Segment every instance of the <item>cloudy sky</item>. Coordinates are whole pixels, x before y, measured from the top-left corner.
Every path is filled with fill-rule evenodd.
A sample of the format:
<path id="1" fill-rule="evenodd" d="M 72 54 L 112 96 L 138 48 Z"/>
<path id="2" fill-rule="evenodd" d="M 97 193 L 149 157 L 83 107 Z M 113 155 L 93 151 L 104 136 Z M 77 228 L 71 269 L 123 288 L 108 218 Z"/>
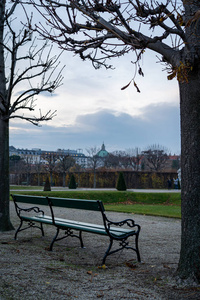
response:
<path id="1" fill-rule="evenodd" d="M 64 77 L 63 84 L 53 95 L 48 95 L 38 96 L 36 112 L 41 108 L 43 112 L 50 110 L 57 110 L 56 117 L 51 121 L 43 123 L 41 127 L 37 127 L 24 121 L 18 120 L 11 120 L 10 125 L 10 144 L 17 148 L 40 148 L 43 150 L 55 150 L 59 148 L 66 149 L 81 149 L 85 154 L 87 148 L 96 146 L 100 148 L 104 141 L 107 150 L 111 152 L 115 150 L 124 150 L 138 147 L 142 150 L 153 144 L 158 144 L 167 148 L 172 153 L 180 154 L 180 131 L 179 102 L 178 85 L 175 78 L 172 82 L 167 80 L 167 73 L 162 70 L 164 68 L 159 63 L 154 53 L 149 51 L 145 55 L 142 62 L 144 77 L 136 76 L 136 82 L 142 93 L 138 93 L 132 84 L 126 90 L 120 90 L 133 78 L 135 70 L 134 66 L 131 62 L 134 58 L 131 53 L 129 55 L 116 59 L 111 62 L 115 66 L 115 70 L 107 70 L 103 69 L 95 70 L 92 66 L 90 62 L 84 62 L 78 57 L 66 52 L 62 54 L 61 64 L 67 65 L 62 73 Z"/>

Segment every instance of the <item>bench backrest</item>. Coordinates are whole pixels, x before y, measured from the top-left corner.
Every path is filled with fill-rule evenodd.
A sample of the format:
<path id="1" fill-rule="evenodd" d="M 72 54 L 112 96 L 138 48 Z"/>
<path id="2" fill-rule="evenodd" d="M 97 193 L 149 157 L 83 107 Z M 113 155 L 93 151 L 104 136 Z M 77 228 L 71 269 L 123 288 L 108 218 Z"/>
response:
<path id="1" fill-rule="evenodd" d="M 102 202 L 98 200 L 93 200 L 79 199 L 65 198 L 61 198 L 47 197 L 47 198 L 52 206 L 62 207 L 69 208 L 86 210 L 97 211 L 103 211 L 105 210 Z"/>
<path id="2" fill-rule="evenodd" d="M 53 206 L 69 208 L 96 211 L 105 211 L 104 207 L 102 202 L 98 200 L 89 200 L 81 199 L 63 198 L 49 197 L 39 196 L 19 195 L 11 195 L 14 201 L 24 203 L 39 205 L 49 205 Z"/>
<path id="3" fill-rule="evenodd" d="M 22 203 L 32 204 L 39 205 L 48 205 L 48 199 L 45 197 L 41 196 L 37 196 L 21 195 L 11 195 L 14 201 Z"/>

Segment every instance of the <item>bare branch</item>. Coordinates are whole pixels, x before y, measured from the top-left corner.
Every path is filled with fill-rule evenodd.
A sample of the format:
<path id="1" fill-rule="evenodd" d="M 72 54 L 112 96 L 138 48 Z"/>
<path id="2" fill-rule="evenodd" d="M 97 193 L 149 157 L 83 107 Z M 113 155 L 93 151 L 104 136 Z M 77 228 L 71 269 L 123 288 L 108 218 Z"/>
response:
<path id="1" fill-rule="evenodd" d="M 44 38 L 48 38 L 57 43 L 61 48 L 78 54 L 83 60 L 87 59 L 91 60 L 95 67 L 97 68 L 103 65 L 107 68 L 113 67 L 106 62 L 111 58 L 120 56 L 133 50 L 138 59 L 141 55 L 136 52 L 147 48 L 153 50 L 163 56 L 163 60 L 173 65 L 179 65 L 180 57 L 179 47 L 185 43 L 189 47 L 184 31 L 179 21 L 180 14 L 175 4 L 173 6 L 171 0 L 166 1 L 165 5 L 156 1 L 131 1 L 133 0 L 115 2 L 104 0 L 100 2 L 95 0 L 80 0 L 54 1 L 40 0 L 36 1 L 30 0 L 33 5 L 37 8 L 39 13 L 43 16 L 45 23 L 36 25 L 36 29 Z M 168 45 L 169 36 L 180 36 L 180 42 L 175 48 Z M 136 21 L 140 20 L 141 28 L 136 28 Z M 150 29 L 152 34 L 146 32 Z M 52 28 L 50 33 L 48 27 Z M 137 58 L 136 62 L 138 65 L 139 61 Z M 154 35 L 154 30 L 158 33 Z"/>
<path id="2" fill-rule="evenodd" d="M 28 16 L 25 8 L 22 4 L 23 1 L 15 1 L 6 12 L 4 22 L 4 34 L 0 39 L 0 46 L 3 50 L 4 57 L 1 58 L 5 65 L 5 92 L 0 94 L 0 118 L 4 120 L 11 118 L 18 118 L 26 120 L 36 125 L 39 121 L 50 120 L 55 116 L 55 112 L 49 111 L 43 115 L 40 111 L 40 117 L 31 117 L 24 114 L 19 114 L 22 110 L 32 112 L 35 110 L 35 96 L 43 92 L 53 93 L 62 83 L 63 76 L 61 74 L 63 67 L 59 72 L 58 69 L 60 64 L 59 60 L 62 52 L 58 56 L 52 55 L 53 47 L 49 45 L 47 41 L 42 42 L 41 40 L 36 39 L 31 23 L 32 21 L 32 15 Z M 18 22 L 17 18 L 13 19 L 13 13 L 17 6 L 20 8 L 20 4 L 26 20 L 27 17 L 27 23 Z M 19 95 L 14 97 L 15 89 L 22 84 L 26 87 Z"/>
<path id="3" fill-rule="evenodd" d="M 56 112 L 55 110 L 54 112 L 48 111 L 47 113 L 43 114 L 42 114 L 40 110 L 40 116 L 38 117 L 34 116 L 36 117 L 30 117 L 22 115 L 12 115 L 11 114 L 10 119 L 18 118 L 19 119 L 25 120 L 33 124 L 34 125 L 38 126 L 40 122 L 45 121 L 52 120 L 54 116 L 55 118 Z M 22 109 L 25 109 L 23 106 Z"/>

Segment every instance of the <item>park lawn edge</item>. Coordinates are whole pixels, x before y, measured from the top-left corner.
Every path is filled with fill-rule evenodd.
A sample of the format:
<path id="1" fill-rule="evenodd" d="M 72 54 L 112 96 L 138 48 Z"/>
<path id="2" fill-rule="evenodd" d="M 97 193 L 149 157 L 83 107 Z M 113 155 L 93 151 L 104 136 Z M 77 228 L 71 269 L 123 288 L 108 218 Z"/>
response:
<path id="1" fill-rule="evenodd" d="M 105 206 L 106 210 L 111 211 L 136 214 L 148 215 L 164 217 L 177 218 L 181 218 L 181 203 L 180 194 L 174 193 L 153 193 L 131 192 L 127 191 L 123 192 L 113 191 L 78 191 L 80 190 L 72 191 L 52 191 L 48 192 L 40 191 L 12 191 L 11 189 L 11 194 L 18 194 L 31 195 L 44 196 L 66 198 L 71 198 L 97 200 L 102 200 Z"/>

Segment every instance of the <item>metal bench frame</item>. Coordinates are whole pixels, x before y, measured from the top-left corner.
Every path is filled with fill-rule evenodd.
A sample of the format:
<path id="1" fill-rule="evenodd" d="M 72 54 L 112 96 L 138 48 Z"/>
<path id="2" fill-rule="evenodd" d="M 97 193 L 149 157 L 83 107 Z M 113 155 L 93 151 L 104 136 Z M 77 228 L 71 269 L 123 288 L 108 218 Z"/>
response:
<path id="1" fill-rule="evenodd" d="M 110 241 L 101 263 L 104 265 L 108 256 L 124 249 L 130 249 L 137 253 L 137 261 L 141 261 L 138 244 L 140 225 L 136 224 L 133 219 L 128 219 L 118 222 L 114 222 L 108 219 L 105 213 L 105 210 L 102 201 L 96 200 L 73 199 L 63 198 L 42 197 L 23 195 L 12 195 L 18 217 L 20 218 L 20 223 L 15 233 L 15 240 L 17 237 L 18 233 L 32 227 L 40 229 L 43 237 L 44 233 L 43 224 L 53 225 L 57 228 L 56 233 L 51 242 L 49 249 L 51 252 L 53 249 L 54 242 L 70 237 L 75 237 L 79 239 L 82 249 L 84 245 L 82 236 L 82 232 L 88 232 L 108 236 Z M 72 220 L 57 218 L 55 215 L 54 206 L 69 208 L 84 209 L 94 211 L 98 211 L 101 213 L 103 221 L 103 225 L 87 223 Z M 39 205 L 45 205 L 49 206 L 51 214 L 49 216 L 44 214 L 44 212 Z M 34 206 L 29 208 L 24 208 L 19 205 L 20 201 L 22 203 L 34 204 Z M 130 247 L 128 237 L 134 237 L 135 241 L 135 247 Z M 112 250 L 113 242 L 115 241 L 119 242 L 119 248 Z M 23 214 L 25 213 L 31 213 L 36 213 L 37 214 L 29 216 Z M 59 236 L 60 231 L 64 232 L 63 236 Z M 74 231 L 78 231 L 79 233 L 75 235 Z M 126 228 L 122 227 L 127 224 Z M 25 227 L 23 227 L 24 221 L 25 223 Z"/>

